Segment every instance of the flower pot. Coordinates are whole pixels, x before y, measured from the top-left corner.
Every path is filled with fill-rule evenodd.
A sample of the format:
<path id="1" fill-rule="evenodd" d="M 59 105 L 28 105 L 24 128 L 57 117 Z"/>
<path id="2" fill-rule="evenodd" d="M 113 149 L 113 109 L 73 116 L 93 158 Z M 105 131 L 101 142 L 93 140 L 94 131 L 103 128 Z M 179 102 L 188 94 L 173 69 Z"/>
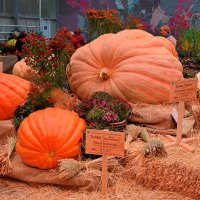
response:
<path id="1" fill-rule="evenodd" d="M 112 127 L 113 130 L 116 131 L 121 131 L 121 132 L 125 129 L 126 125 L 126 120 L 124 120 L 120 122 L 110 123 L 109 126 Z"/>

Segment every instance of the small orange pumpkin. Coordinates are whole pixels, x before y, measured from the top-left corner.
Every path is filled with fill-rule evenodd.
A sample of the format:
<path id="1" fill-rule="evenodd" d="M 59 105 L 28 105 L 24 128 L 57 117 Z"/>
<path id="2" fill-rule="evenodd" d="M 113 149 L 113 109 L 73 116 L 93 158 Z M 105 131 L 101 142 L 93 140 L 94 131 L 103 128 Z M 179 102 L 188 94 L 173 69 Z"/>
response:
<path id="1" fill-rule="evenodd" d="M 82 133 L 86 126 L 85 121 L 79 117 L 77 113 L 59 108 L 45 108 L 47 109 L 37 111 L 29 115 L 21 124 L 18 130 L 18 137 L 16 146 L 16 150 L 19 155 L 24 163 L 33 167 L 37 167 L 41 169 L 48 169 L 55 168 L 57 164 L 57 160 L 65 158 L 77 158 L 80 154 L 80 148 L 82 136 Z"/>
<path id="2" fill-rule="evenodd" d="M 28 95 L 29 88 L 30 86 L 30 82 L 27 81 L 14 75 L 4 74 L 5 73 L 0 73 L 0 120 L 12 119 L 14 115 L 14 113 L 16 109 L 19 105 L 23 104 L 25 100 Z"/>
<path id="3" fill-rule="evenodd" d="M 176 57 L 175 49 L 171 47 L 167 41 L 156 37 L 142 30 L 132 29 L 134 30 L 125 30 L 115 34 L 107 34 L 103 35 L 86 45 L 80 48 L 72 55 L 70 63 L 67 67 L 67 73 L 70 86 L 74 94 L 76 94 L 79 98 L 84 99 L 90 98 L 93 93 L 97 91 L 106 91 L 114 97 L 119 98 L 134 102 L 137 101 L 147 103 L 160 103 L 169 101 L 170 89 L 170 82 L 173 81 L 179 80 L 183 77 L 182 72 L 183 68 L 181 63 Z"/>
<path id="4" fill-rule="evenodd" d="M 35 73 L 35 71 L 29 67 L 26 63 L 24 59 L 23 59 L 19 61 L 14 65 L 13 70 L 13 74 L 20 77 L 21 78 L 29 80 L 31 80 L 33 76 Z"/>

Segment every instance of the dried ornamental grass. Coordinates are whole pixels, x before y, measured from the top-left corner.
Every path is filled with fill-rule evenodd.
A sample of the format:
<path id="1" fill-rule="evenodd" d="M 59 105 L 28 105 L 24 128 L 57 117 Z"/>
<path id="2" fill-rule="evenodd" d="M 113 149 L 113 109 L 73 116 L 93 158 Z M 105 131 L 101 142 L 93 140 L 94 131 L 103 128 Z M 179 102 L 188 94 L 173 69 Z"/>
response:
<path id="1" fill-rule="evenodd" d="M 74 107 L 79 103 L 80 103 L 80 100 L 76 96 L 63 91 L 64 90 L 58 89 L 53 89 L 51 93 L 51 97 L 54 103 L 54 106 L 60 108 L 66 109 L 73 110 Z"/>
<path id="2" fill-rule="evenodd" d="M 167 156 L 167 152 L 164 146 L 164 145 L 165 144 L 160 141 L 154 140 L 152 140 L 146 144 L 143 148 L 143 156 L 146 157 L 163 157 Z"/>

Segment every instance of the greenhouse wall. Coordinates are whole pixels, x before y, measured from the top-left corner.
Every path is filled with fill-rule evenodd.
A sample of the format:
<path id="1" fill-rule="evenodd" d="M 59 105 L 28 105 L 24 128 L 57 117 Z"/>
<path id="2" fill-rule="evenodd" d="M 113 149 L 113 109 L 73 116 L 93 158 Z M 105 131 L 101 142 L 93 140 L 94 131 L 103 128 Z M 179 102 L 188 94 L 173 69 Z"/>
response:
<path id="1" fill-rule="evenodd" d="M 190 16 L 190 23 L 197 28 L 200 28 L 200 0 L 60 0 L 59 13 L 58 23 L 59 27 L 67 27 L 73 31 L 77 26 L 84 30 L 84 34 L 87 35 L 86 28 L 87 24 L 85 18 L 85 11 L 92 8 L 99 9 L 113 9 L 118 10 L 120 15 L 123 20 L 126 20 L 128 16 L 133 15 L 139 18 L 144 22 L 149 24 L 153 32 L 156 32 L 162 24 L 166 24 L 169 23 L 170 18 L 174 17 L 176 14 L 177 7 L 183 6 L 182 10 L 184 15 L 187 15 L 187 12 L 192 12 L 192 16 Z"/>
<path id="2" fill-rule="evenodd" d="M 27 31 L 30 32 L 41 32 L 48 37 L 52 37 L 57 31 L 57 27 L 58 5 L 58 1 L 56 0 L 0 0 L 0 40 L 5 40 L 9 38 L 10 34 L 13 30 Z"/>

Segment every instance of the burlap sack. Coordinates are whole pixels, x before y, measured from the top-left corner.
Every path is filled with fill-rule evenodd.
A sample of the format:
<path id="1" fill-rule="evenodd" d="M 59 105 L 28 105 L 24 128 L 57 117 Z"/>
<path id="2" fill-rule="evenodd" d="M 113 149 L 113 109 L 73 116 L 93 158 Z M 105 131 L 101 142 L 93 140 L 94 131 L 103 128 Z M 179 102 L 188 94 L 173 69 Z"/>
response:
<path id="1" fill-rule="evenodd" d="M 169 104 L 164 105 L 158 104 L 160 105 L 142 104 L 137 103 L 135 104 L 131 103 L 132 109 L 132 114 L 130 118 L 130 122 L 131 122 L 153 128 L 164 129 L 174 129 L 175 127 L 175 126 L 172 120 L 171 114 L 173 107 L 173 105 Z"/>
<path id="2" fill-rule="evenodd" d="M 129 121 L 137 125 L 146 127 L 149 132 L 154 133 L 164 134 L 167 135 L 167 134 L 172 135 L 176 135 L 176 125 L 171 114 L 173 109 L 177 109 L 177 104 L 161 104 L 157 105 L 145 104 L 140 104 L 136 103 L 136 104 L 131 103 L 132 109 L 132 113 L 130 119 L 129 117 Z M 193 129 L 195 122 L 195 120 L 193 116 L 188 116 L 188 112 L 186 109 L 185 114 L 183 121 L 183 135 L 188 135 L 191 130 Z"/>
<path id="3" fill-rule="evenodd" d="M 6 175 L 7 177 L 12 178 L 26 182 L 34 186 L 36 186 L 42 184 L 51 184 L 63 186 L 69 189 L 83 189 L 89 191 L 94 191 L 98 189 L 100 184 L 100 177 L 96 176 L 91 176 L 86 173 L 84 174 L 78 174 L 75 176 L 71 178 L 65 177 L 67 178 L 60 178 L 60 177 L 59 173 L 55 170 L 42 170 L 37 168 L 33 168 L 26 165 L 22 162 L 19 156 L 15 155 L 11 162 L 13 167 L 12 168 L 10 173 Z"/>

